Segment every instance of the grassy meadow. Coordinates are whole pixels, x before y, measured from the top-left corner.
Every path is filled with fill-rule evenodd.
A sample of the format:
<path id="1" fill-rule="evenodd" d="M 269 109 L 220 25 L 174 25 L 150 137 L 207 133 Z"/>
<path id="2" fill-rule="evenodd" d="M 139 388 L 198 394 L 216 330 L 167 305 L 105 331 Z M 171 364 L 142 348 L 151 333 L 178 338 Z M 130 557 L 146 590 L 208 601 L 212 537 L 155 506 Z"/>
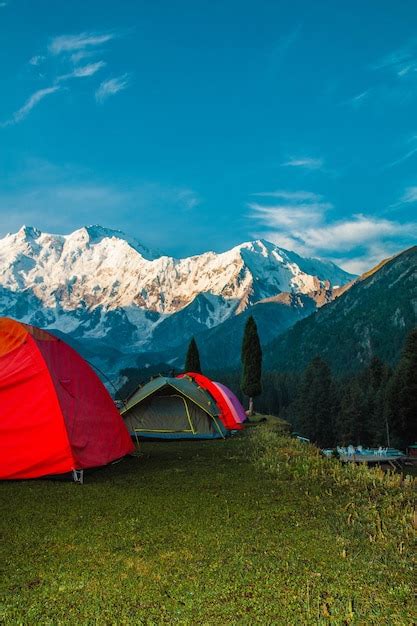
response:
<path id="1" fill-rule="evenodd" d="M 343 467 L 336 461 L 322 459 L 312 446 L 301 444 L 283 434 L 278 421 L 253 426 L 241 436 L 226 441 L 143 443 L 141 454 L 87 475 L 84 486 L 50 480 L 0 483 L 1 581 L 0 623 L 5 624 L 305 624 L 412 625 L 417 619 L 413 602 L 413 500 L 416 483 L 411 479 L 361 467 Z"/>

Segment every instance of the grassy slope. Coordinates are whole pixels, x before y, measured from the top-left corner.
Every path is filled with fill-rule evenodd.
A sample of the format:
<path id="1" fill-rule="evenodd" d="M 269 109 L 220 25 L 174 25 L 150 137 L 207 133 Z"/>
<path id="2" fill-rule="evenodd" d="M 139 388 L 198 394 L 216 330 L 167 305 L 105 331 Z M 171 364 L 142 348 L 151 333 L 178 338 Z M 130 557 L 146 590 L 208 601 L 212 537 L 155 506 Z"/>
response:
<path id="1" fill-rule="evenodd" d="M 297 624 L 412 624 L 411 522 L 406 502 L 410 486 L 380 486 L 381 479 L 366 479 L 361 489 L 356 486 L 357 503 L 370 501 L 370 508 L 382 516 L 381 524 L 357 506 L 334 463 L 319 460 L 313 449 L 276 435 L 265 425 L 252 428 L 251 433 L 231 441 L 148 443 L 143 446 L 144 455 L 90 474 L 84 487 L 62 482 L 38 481 L 0 484 L 1 582 L 3 609 L 1 623 L 64 623 Z M 384 517 L 392 504 L 403 522 L 392 529 Z"/>

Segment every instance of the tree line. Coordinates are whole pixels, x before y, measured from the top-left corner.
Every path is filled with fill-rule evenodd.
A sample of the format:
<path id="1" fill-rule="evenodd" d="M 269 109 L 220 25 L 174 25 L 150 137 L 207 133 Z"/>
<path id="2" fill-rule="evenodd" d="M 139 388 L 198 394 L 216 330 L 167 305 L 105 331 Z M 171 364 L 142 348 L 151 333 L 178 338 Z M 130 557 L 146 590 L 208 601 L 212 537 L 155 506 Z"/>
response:
<path id="1" fill-rule="evenodd" d="M 265 372 L 262 381 L 263 392 L 257 402 L 257 408 L 260 412 L 277 415 L 288 420 L 296 431 L 322 447 L 333 447 L 337 445 L 356 445 L 404 447 L 417 441 L 417 328 L 407 337 L 401 357 L 396 367 L 391 368 L 376 357 L 371 360 L 370 364 L 354 375 L 342 377 L 334 376 L 328 364 L 320 357 L 314 358 L 302 373 Z M 213 375 L 220 377 L 242 398 L 242 392 L 239 386 L 239 374 L 218 372 Z"/>
<path id="2" fill-rule="evenodd" d="M 215 380 L 219 380 L 230 387 L 252 414 L 256 397 L 256 410 L 260 413 L 276 415 L 288 420 L 296 431 L 321 447 L 333 447 L 337 445 L 352 445 L 404 447 L 417 441 L 417 327 L 410 333 L 406 340 L 401 357 L 396 367 L 391 368 L 376 357 L 365 367 L 354 375 L 342 377 L 334 375 L 325 360 L 318 356 L 313 359 L 302 373 L 269 371 L 262 373 L 262 352 L 255 320 L 251 315 L 246 322 L 241 351 L 241 371 L 230 372 L 226 371 L 204 372 Z M 189 345 L 183 371 L 202 372 L 197 342 L 192 338 Z"/>

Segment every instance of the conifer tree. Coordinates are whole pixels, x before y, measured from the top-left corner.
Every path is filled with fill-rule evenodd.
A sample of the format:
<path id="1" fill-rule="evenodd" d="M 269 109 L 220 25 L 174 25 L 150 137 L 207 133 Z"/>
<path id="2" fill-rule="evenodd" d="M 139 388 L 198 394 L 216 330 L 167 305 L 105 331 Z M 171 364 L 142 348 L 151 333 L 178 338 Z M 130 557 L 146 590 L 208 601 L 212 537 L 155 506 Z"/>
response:
<path id="1" fill-rule="evenodd" d="M 388 387 L 386 401 L 386 416 L 387 422 L 391 436 L 390 444 L 404 446 L 408 444 L 413 443 L 417 440 L 417 327 L 407 337 L 402 355 Z"/>
<path id="2" fill-rule="evenodd" d="M 185 365 L 185 371 L 188 372 L 202 373 L 201 370 L 200 358 L 198 349 L 196 341 L 193 336 L 190 342 L 188 348 L 186 356 Z"/>
<path id="3" fill-rule="evenodd" d="M 371 362 L 366 372 L 366 380 L 368 384 L 368 394 L 369 426 L 370 441 L 363 442 L 376 445 L 385 445 L 387 442 L 387 425 L 385 419 L 385 399 L 387 386 L 391 375 L 390 368 L 381 361 L 378 357 L 374 357 Z"/>
<path id="4" fill-rule="evenodd" d="M 294 406 L 294 411 L 300 433 L 321 446 L 333 446 L 335 442 L 334 432 L 335 396 L 334 385 L 329 365 L 317 356 L 308 366 L 304 372 L 297 397 Z"/>
<path id="5" fill-rule="evenodd" d="M 253 398 L 260 395 L 262 391 L 262 351 L 255 321 L 252 315 L 247 320 L 245 327 L 242 345 L 241 356 L 242 365 L 241 388 L 243 393 L 249 397 L 249 415 L 253 415 Z"/>
<path id="6" fill-rule="evenodd" d="M 346 384 L 341 400 L 339 413 L 336 424 L 336 435 L 337 443 L 345 445 L 353 444 L 356 445 L 370 443 L 370 422 L 372 421 L 369 409 L 368 396 L 366 387 L 363 382 L 359 377 L 355 377 Z"/>

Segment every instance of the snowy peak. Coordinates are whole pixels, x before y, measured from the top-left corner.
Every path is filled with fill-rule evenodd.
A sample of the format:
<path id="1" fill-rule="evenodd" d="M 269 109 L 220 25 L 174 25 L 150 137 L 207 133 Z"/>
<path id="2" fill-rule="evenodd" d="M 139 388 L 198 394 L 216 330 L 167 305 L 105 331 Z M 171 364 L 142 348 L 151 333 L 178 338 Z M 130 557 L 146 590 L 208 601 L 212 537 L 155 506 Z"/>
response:
<path id="1" fill-rule="evenodd" d="M 335 266 L 313 259 L 304 259 L 262 239 L 244 243 L 220 254 L 210 252 L 182 259 L 175 259 L 168 256 L 157 256 L 136 240 L 119 231 L 104 228 L 98 225 L 82 227 L 67 236 L 42 233 L 32 226 L 24 226 L 15 235 L 8 235 L 0 241 L 0 285 L 15 291 L 27 288 L 48 307 L 60 307 L 73 310 L 81 305 L 88 307 L 102 306 L 108 309 L 135 306 L 162 314 L 171 314 L 187 306 L 200 294 L 208 294 L 237 302 L 237 312 L 262 299 L 274 296 L 282 292 L 309 293 L 325 287 L 347 283 L 352 277 Z"/>
<path id="2" fill-rule="evenodd" d="M 157 253 L 152 251 L 141 243 L 136 239 L 125 234 L 123 231 L 105 228 L 99 225 L 89 225 L 82 228 L 67 236 L 68 239 L 79 237 L 92 245 L 100 244 L 104 240 L 109 239 L 115 242 L 119 240 L 127 243 L 146 260 L 153 260 L 161 256 Z"/>
<path id="3" fill-rule="evenodd" d="M 332 264 L 315 259 L 305 259 L 264 240 L 245 242 L 223 253 L 210 252 L 181 259 L 157 255 L 133 238 L 117 230 L 108 229 L 98 225 L 89 225 L 66 235 L 44 233 L 32 226 L 24 226 L 17 232 L 0 239 L 0 314 L 11 315 L 23 321 L 68 332 L 79 338 L 125 337 L 131 351 L 145 345 L 149 347 L 158 338 L 162 346 L 174 337 L 182 341 L 194 332 L 215 327 L 259 301 L 285 292 L 305 295 L 348 282 L 353 277 Z"/>
<path id="4" fill-rule="evenodd" d="M 27 240 L 31 239 L 32 240 L 36 239 L 41 235 L 41 231 L 34 227 L 30 226 L 23 225 L 16 234 L 16 237 L 22 240 Z"/>

